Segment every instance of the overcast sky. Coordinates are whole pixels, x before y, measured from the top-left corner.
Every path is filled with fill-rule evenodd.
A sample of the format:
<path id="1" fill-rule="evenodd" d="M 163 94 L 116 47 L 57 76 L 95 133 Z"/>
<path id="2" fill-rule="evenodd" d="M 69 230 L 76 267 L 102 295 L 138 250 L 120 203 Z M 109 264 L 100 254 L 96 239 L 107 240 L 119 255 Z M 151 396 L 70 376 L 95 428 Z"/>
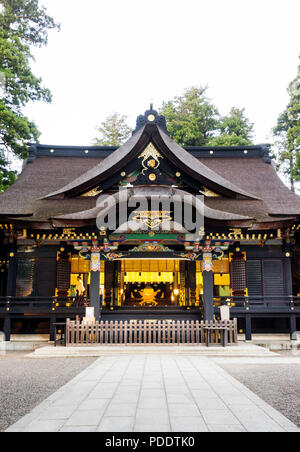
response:
<path id="1" fill-rule="evenodd" d="M 272 142 L 270 132 L 278 116 L 288 102 L 286 87 L 296 75 L 298 63 L 300 2 L 296 0 L 107 0 L 42 0 L 48 11 L 61 25 L 61 32 L 50 32 L 48 46 L 34 51 L 36 62 L 33 66 L 35 74 L 42 77 L 45 85 L 52 91 L 53 101 L 51 105 L 37 103 L 28 107 L 26 113 L 30 118 L 35 120 L 42 133 L 40 141 L 47 144 L 89 145 L 95 136 L 95 127 L 112 112 L 117 111 L 128 115 L 130 124 L 134 126 L 136 117 L 148 108 L 150 100 L 154 99 L 154 106 L 158 108 L 164 100 L 168 100 L 181 93 L 185 87 L 196 85 L 209 85 L 208 95 L 218 108 L 221 114 L 226 114 L 232 106 L 246 109 L 246 114 L 255 124 L 255 143 Z"/>

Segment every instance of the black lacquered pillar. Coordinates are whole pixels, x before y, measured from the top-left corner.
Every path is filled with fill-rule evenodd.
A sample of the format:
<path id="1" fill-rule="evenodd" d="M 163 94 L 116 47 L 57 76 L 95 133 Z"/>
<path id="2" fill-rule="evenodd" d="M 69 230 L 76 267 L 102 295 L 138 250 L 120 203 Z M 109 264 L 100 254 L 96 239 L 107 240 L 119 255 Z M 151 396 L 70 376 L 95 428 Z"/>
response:
<path id="1" fill-rule="evenodd" d="M 93 251 L 91 257 L 91 270 L 90 293 L 90 307 L 94 307 L 94 313 L 96 321 L 98 321 L 100 317 L 100 251 Z"/>
<path id="2" fill-rule="evenodd" d="M 203 291 L 204 313 L 204 320 L 211 321 L 214 317 L 214 306 L 213 297 L 214 281 L 214 277 L 212 263 L 212 252 L 204 252 L 203 255 Z"/>
<path id="3" fill-rule="evenodd" d="M 4 320 L 4 330 L 5 340 L 6 342 L 10 342 L 11 334 L 11 318 L 8 316 L 6 316 Z"/>

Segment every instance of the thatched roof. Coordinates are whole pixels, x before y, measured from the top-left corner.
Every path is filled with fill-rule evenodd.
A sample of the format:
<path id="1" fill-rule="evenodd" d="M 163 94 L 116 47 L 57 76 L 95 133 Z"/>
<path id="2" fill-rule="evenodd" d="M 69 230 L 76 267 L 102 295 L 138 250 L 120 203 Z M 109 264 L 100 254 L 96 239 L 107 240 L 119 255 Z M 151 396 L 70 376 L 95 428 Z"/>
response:
<path id="1" fill-rule="evenodd" d="M 59 195 L 72 195 L 81 193 L 90 189 L 102 182 L 113 174 L 122 171 L 127 163 L 136 158 L 145 148 L 150 141 L 154 143 L 161 153 L 167 157 L 179 169 L 204 184 L 213 189 L 221 190 L 229 196 L 244 196 L 248 198 L 255 198 L 252 194 L 235 185 L 231 182 L 213 171 L 207 166 L 181 147 L 173 140 L 156 124 L 147 124 L 136 133 L 122 146 L 107 157 L 99 164 L 60 189 L 47 195 L 47 198 L 56 197 Z"/>
<path id="2" fill-rule="evenodd" d="M 17 218 L 29 222 L 51 222 L 57 219 L 80 218 L 87 219 L 96 207 L 96 199 L 79 195 L 119 172 L 147 146 L 151 140 L 161 153 L 185 174 L 212 190 L 216 189 L 222 196 L 205 198 L 205 211 L 208 218 L 217 218 L 221 220 L 241 220 L 262 223 L 274 222 L 290 218 L 300 218 L 300 197 L 288 189 L 278 176 L 267 154 L 266 146 L 249 146 L 243 151 L 240 147 L 220 148 L 211 148 L 213 152 L 201 147 L 184 149 L 175 143 L 159 125 L 146 123 L 141 126 L 125 144 L 118 149 L 111 147 L 84 147 L 33 145 L 30 150 L 30 157 L 24 165 L 23 170 L 16 183 L 0 196 L 0 218 L 5 219 Z"/>

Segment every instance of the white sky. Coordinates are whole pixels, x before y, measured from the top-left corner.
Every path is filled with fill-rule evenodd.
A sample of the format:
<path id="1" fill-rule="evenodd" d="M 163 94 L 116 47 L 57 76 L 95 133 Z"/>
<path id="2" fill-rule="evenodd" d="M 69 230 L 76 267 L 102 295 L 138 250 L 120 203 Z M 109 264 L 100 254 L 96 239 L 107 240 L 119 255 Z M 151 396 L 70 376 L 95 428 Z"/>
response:
<path id="1" fill-rule="evenodd" d="M 130 124 L 134 127 L 136 117 L 148 108 L 150 99 L 154 99 L 154 107 L 158 108 L 163 100 L 167 100 L 181 93 L 185 87 L 203 84 L 209 86 L 208 95 L 218 108 L 221 114 L 227 113 L 232 106 L 246 108 L 246 114 L 255 125 L 256 143 L 272 142 L 270 131 L 288 101 L 286 89 L 290 81 L 295 77 L 298 65 L 300 0 L 106 0 L 42 0 L 48 11 L 62 26 L 61 32 L 50 32 L 48 47 L 35 50 L 36 62 L 33 66 L 35 74 L 41 76 L 45 84 L 53 93 L 52 105 L 37 103 L 28 107 L 26 112 L 30 119 L 34 119 L 42 132 L 41 143 L 54 144 L 89 145 L 96 134 L 95 127 L 112 112 L 116 111 L 128 115 Z"/>

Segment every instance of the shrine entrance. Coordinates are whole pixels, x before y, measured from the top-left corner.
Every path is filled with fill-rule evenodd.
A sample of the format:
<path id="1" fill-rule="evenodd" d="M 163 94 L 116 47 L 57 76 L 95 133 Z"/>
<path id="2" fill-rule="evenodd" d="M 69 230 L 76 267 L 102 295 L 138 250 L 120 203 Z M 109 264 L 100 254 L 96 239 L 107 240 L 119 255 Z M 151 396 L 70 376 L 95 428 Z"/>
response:
<path id="1" fill-rule="evenodd" d="M 127 306 L 138 306 L 142 307 L 147 306 L 176 306 L 180 305 L 180 261 L 176 260 L 125 260 L 121 262 L 121 297 L 122 305 Z"/>
<path id="2" fill-rule="evenodd" d="M 151 307 L 155 308 L 189 306 L 198 306 L 201 301 L 201 286 L 197 286 L 196 267 L 195 263 L 184 260 L 174 259 L 126 259 L 115 262 L 115 304 L 121 307 Z"/>

